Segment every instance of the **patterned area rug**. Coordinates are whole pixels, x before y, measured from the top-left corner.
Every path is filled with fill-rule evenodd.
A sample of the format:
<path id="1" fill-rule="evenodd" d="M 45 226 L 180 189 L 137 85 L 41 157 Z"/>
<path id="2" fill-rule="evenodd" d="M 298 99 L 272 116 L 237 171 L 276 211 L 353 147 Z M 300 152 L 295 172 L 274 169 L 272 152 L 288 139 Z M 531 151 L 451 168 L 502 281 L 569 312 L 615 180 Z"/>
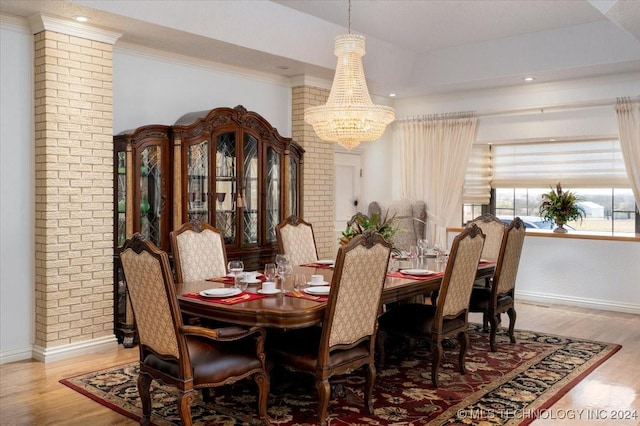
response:
<path id="1" fill-rule="evenodd" d="M 430 354 L 428 348 L 420 344 L 410 355 L 401 341 L 390 344 L 395 350 L 390 353 L 385 368 L 378 369 L 374 394 L 374 414 L 366 415 L 363 404 L 363 376 L 359 371 L 343 378 L 334 389 L 329 408 L 329 425 L 394 425 L 494 424 L 525 425 L 534 420 L 541 411 L 547 408 L 598 366 L 620 349 L 618 345 L 550 335 L 527 331 L 516 331 L 517 344 L 511 345 L 503 330 L 497 335 L 498 353 L 488 351 L 488 335 L 472 325 L 469 348 L 466 359 L 467 375 L 458 374 L 457 357 L 458 348 L 452 343 L 446 346 L 440 373 L 440 389 L 433 389 L 430 379 Z M 139 421 L 141 407 L 136 386 L 137 362 L 64 379 L 61 383 L 126 416 Z M 249 379 L 216 389 L 212 403 L 204 403 L 198 392 L 191 408 L 195 425 L 245 425 L 260 424 L 257 419 L 256 384 Z M 292 426 L 316 424 L 316 392 L 311 377 L 289 373 L 281 375 L 276 368 L 271 378 L 271 389 L 268 407 L 274 425 Z M 175 391 L 154 381 L 151 388 L 153 408 L 152 421 L 157 426 L 180 424 L 175 401 Z"/>

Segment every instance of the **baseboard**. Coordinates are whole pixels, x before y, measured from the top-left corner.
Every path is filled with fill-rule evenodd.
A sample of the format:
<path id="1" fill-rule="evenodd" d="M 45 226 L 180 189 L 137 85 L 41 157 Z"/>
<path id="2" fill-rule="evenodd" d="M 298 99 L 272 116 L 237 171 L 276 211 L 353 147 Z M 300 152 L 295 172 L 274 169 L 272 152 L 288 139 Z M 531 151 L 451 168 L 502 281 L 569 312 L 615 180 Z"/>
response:
<path id="1" fill-rule="evenodd" d="M 118 344 L 116 336 L 112 334 L 112 335 L 86 341 L 49 348 L 44 348 L 35 344 L 32 353 L 32 358 L 45 363 L 69 358 L 88 353 L 99 351 L 107 347 L 116 346 Z"/>
<path id="2" fill-rule="evenodd" d="M 520 300 L 540 303 L 555 304 L 610 311 L 634 314 L 640 314 L 640 306 L 636 304 L 632 304 L 603 300 L 582 298 L 564 295 L 549 294 L 533 292 L 524 292 L 516 290 L 516 300 Z"/>
<path id="3" fill-rule="evenodd" d="M 0 352 L 0 365 L 2 364 L 19 361 L 30 359 L 32 358 L 33 348 L 34 346 L 30 345 L 25 347 Z"/>

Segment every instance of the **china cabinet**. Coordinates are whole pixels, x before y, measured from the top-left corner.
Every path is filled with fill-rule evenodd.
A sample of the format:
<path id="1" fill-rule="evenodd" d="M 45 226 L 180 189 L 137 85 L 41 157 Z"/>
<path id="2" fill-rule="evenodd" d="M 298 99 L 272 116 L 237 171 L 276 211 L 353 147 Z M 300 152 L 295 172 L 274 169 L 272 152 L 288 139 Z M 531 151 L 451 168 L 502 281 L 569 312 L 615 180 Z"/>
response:
<path id="1" fill-rule="evenodd" d="M 293 140 L 282 136 L 260 115 L 238 106 L 185 114 L 172 126 L 144 126 L 114 137 L 114 197 L 115 297 L 114 320 L 116 333 L 126 345 L 131 341 L 133 326 L 126 296 L 126 286 L 117 257 L 118 247 L 135 232 L 140 232 L 163 250 L 170 252 L 169 232 L 183 223 L 193 220 L 205 221 L 219 229 L 223 235 L 228 260 L 243 260 L 246 270 L 260 270 L 265 263 L 272 262 L 277 249 L 275 228 L 280 221 L 292 214 L 302 216 L 302 174 L 304 150 Z"/>
<path id="2" fill-rule="evenodd" d="M 172 217 L 169 205 L 172 187 L 170 130 L 168 126 L 143 126 L 133 131 L 124 132 L 114 137 L 114 240 L 115 244 L 114 259 L 114 327 L 117 337 L 126 346 L 133 346 L 134 332 L 133 319 L 126 293 L 126 283 L 119 263 L 118 249 L 127 238 L 138 232 L 164 250 L 169 249 L 169 235 Z"/>

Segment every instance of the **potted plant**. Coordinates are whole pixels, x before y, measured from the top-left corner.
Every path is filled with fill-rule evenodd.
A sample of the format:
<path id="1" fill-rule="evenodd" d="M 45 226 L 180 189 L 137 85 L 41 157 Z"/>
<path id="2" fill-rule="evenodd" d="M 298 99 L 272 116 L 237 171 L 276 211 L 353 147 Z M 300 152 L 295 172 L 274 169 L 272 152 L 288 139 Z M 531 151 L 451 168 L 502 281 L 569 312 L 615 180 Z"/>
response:
<path id="1" fill-rule="evenodd" d="M 564 191 L 559 182 L 555 190 L 551 187 L 551 191 L 542 195 L 542 202 L 539 209 L 539 214 L 544 220 L 554 222 L 557 226 L 553 231 L 557 233 L 566 233 L 567 231 L 563 225 L 569 221 L 578 220 L 582 221 L 585 213 L 578 203 L 582 199 L 571 191 Z"/>
<path id="2" fill-rule="evenodd" d="M 343 231 L 341 236 L 339 239 L 341 245 L 346 245 L 357 235 L 362 234 L 365 232 L 372 232 L 381 235 L 387 242 L 393 242 L 393 237 L 398 229 L 395 225 L 395 215 L 388 219 L 388 212 L 382 219 L 378 213 L 374 213 L 369 217 L 361 213 L 358 213 L 350 220 L 345 231 Z M 392 252 L 397 252 L 397 250 L 393 248 Z"/>

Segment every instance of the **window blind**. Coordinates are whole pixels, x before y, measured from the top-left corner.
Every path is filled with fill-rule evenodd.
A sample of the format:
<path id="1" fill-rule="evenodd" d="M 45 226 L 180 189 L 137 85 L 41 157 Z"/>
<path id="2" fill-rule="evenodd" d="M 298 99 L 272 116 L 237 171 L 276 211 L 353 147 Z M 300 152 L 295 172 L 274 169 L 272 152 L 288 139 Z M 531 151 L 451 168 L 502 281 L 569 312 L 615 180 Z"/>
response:
<path id="1" fill-rule="evenodd" d="M 462 198 L 464 204 L 489 204 L 491 187 L 491 146 L 488 144 L 474 144 L 472 150 L 467 167 L 464 183 Z"/>
<path id="2" fill-rule="evenodd" d="M 629 182 L 618 140 L 587 140 L 589 141 L 548 142 L 492 145 L 492 187 L 513 187 L 544 188 L 561 182 L 564 187 L 629 187 Z"/>

